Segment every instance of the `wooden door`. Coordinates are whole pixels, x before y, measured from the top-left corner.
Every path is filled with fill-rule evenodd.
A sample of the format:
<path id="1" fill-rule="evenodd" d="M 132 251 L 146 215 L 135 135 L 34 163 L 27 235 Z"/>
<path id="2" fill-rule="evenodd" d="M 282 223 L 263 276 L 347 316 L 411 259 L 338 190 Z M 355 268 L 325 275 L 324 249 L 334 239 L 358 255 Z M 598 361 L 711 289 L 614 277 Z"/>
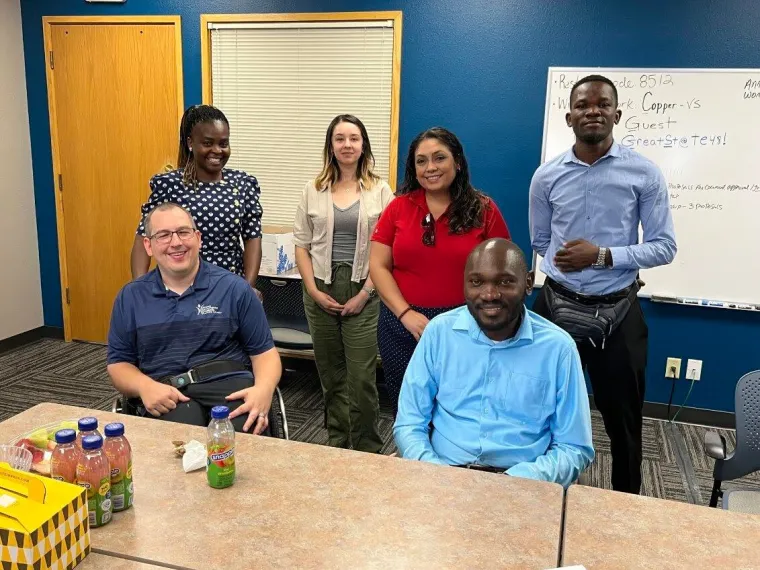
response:
<path id="1" fill-rule="evenodd" d="M 46 40 L 48 51 L 48 80 L 58 214 L 58 231 L 66 338 L 98 342 L 106 341 L 113 300 L 119 289 L 130 280 L 130 252 L 140 214 L 140 205 L 148 198 L 150 177 L 176 161 L 179 122 L 183 108 L 179 17 L 143 23 L 57 21 L 56 17 L 46 19 Z"/>

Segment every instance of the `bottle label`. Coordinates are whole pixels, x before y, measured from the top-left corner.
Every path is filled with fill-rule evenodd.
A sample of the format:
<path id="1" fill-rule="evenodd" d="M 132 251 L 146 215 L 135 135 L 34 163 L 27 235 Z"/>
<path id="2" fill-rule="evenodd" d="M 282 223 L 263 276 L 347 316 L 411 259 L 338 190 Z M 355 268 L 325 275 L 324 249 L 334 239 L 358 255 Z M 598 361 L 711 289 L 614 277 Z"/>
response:
<path id="1" fill-rule="evenodd" d="M 132 469 L 132 464 L 130 459 L 125 474 L 118 467 L 111 470 L 111 494 L 114 512 L 122 511 L 132 506 L 133 496 Z"/>
<path id="2" fill-rule="evenodd" d="M 113 512 L 123 511 L 128 503 L 127 501 L 126 490 L 128 484 L 126 480 L 126 473 L 123 473 L 121 469 L 114 467 L 111 471 L 111 495 L 113 506 Z"/>
<path id="3" fill-rule="evenodd" d="M 133 504 L 134 492 L 134 487 L 132 475 L 132 463 L 131 458 L 128 464 L 127 473 L 125 479 L 125 496 L 126 508 L 130 508 Z"/>
<path id="4" fill-rule="evenodd" d="M 235 454 L 234 445 L 209 444 L 207 454 L 207 478 L 210 486 L 216 488 L 223 488 L 231 486 L 234 482 L 235 478 Z"/>
<path id="5" fill-rule="evenodd" d="M 95 527 L 102 526 L 110 521 L 112 517 L 112 506 L 110 477 L 106 477 L 101 480 L 98 487 L 93 486 L 89 482 L 83 481 L 78 482 L 79 485 L 87 489 L 89 527 Z"/>

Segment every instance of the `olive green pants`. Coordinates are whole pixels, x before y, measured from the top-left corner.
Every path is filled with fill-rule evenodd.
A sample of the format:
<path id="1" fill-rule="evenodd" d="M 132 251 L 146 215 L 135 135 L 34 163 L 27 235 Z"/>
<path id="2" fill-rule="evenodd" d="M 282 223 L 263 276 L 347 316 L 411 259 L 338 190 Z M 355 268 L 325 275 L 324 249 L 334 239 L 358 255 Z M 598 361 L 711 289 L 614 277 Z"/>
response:
<path id="1" fill-rule="evenodd" d="M 329 446 L 379 453 L 383 443 L 378 431 L 379 404 L 376 384 L 377 344 L 377 326 L 379 310 L 379 301 L 377 297 L 370 299 L 358 315 L 344 316 L 327 313 L 309 295 L 304 287 L 303 297 L 305 310 L 313 343 L 316 364 L 325 400 Z M 332 269 L 332 282 L 329 286 L 319 279 L 315 279 L 318 290 L 328 294 L 339 303 L 343 304 L 360 292 L 364 283 L 351 282 L 352 267 L 348 264 L 335 264 Z"/>

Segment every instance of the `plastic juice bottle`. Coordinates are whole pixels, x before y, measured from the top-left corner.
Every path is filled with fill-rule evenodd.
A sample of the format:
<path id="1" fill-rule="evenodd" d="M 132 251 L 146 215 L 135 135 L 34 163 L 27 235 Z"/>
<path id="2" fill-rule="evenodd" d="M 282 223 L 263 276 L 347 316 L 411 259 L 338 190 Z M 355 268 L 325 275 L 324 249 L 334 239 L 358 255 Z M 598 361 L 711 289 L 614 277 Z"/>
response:
<path id="1" fill-rule="evenodd" d="M 212 408 L 211 413 L 212 419 L 207 429 L 207 479 L 210 486 L 219 489 L 231 486 L 234 482 L 236 473 L 235 468 L 235 433 L 234 428 L 229 419 L 229 409 L 225 406 L 217 406 Z"/>
<path id="2" fill-rule="evenodd" d="M 89 524 L 91 528 L 107 524 L 112 519 L 112 506 L 110 486 L 110 468 L 108 458 L 102 450 L 103 440 L 100 435 L 89 435 L 84 437 L 82 441 L 83 450 L 76 468 L 77 484 L 87 489 Z"/>
<path id="3" fill-rule="evenodd" d="M 51 455 L 51 478 L 70 483 L 76 483 L 76 472 L 77 466 L 81 452 L 75 443 L 77 434 L 75 430 L 71 429 L 64 429 L 56 432 L 55 435 L 56 446 Z"/>
<path id="4" fill-rule="evenodd" d="M 124 425 L 120 423 L 109 423 L 104 428 L 106 439 L 103 445 L 103 449 L 109 461 L 110 469 L 111 495 L 114 513 L 125 510 L 132 506 L 133 502 L 132 459 L 131 447 L 124 434 Z"/>
<path id="5" fill-rule="evenodd" d="M 77 447 L 82 451 L 82 441 L 85 436 L 92 435 L 101 435 L 98 429 L 98 420 L 94 417 L 85 417 L 78 420 L 78 431 L 76 443 Z"/>

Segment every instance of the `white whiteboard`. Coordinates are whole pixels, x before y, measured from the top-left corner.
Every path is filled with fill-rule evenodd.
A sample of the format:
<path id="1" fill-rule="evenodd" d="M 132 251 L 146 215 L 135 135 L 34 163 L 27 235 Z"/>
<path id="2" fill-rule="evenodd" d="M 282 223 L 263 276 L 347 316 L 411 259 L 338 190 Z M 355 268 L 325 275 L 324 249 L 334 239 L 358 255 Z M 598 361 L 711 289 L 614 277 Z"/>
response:
<path id="1" fill-rule="evenodd" d="M 760 69 L 659 69 L 549 68 L 542 152 L 542 163 L 568 150 L 574 144 L 574 134 L 566 122 L 570 90 L 574 82 L 588 74 L 603 74 L 616 84 L 622 116 L 613 133 L 617 142 L 644 155 L 659 165 L 668 183 L 678 249 L 674 262 L 670 265 L 641 271 L 641 277 L 646 283 L 642 296 L 684 297 L 760 304 Z M 537 284 L 542 284 L 545 276 L 538 268 L 541 260 L 539 256 L 534 263 Z"/>

